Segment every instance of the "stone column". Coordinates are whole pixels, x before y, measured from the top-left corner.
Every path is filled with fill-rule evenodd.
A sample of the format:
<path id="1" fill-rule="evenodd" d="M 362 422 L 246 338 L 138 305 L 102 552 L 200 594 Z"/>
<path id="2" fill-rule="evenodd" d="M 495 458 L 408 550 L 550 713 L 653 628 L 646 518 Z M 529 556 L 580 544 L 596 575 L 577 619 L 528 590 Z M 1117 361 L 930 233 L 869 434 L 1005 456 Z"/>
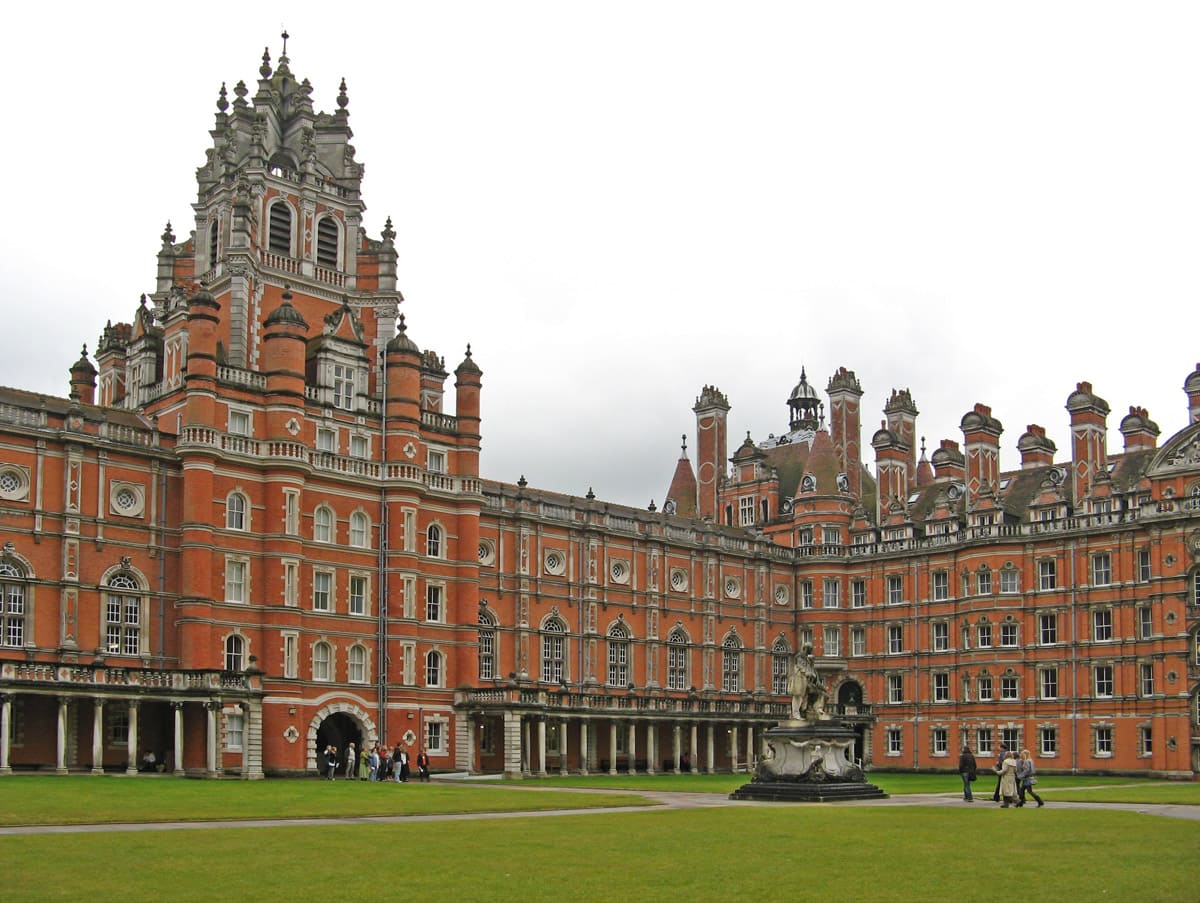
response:
<path id="1" fill-rule="evenodd" d="M 569 722 L 567 718 L 563 717 L 559 722 L 560 756 L 560 774 L 564 776 L 568 774 L 569 743 Z"/>
<path id="2" fill-rule="evenodd" d="M 714 732 L 714 725 L 710 721 L 706 726 L 706 773 L 710 774 L 715 773 L 715 755 Z"/>
<path id="3" fill-rule="evenodd" d="M 731 762 L 731 773 L 737 773 L 740 769 L 738 764 L 739 754 L 739 744 L 738 727 L 735 722 L 730 732 L 731 744 L 730 748 Z"/>
<path id="4" fill-rule="evenodd" d="M 647 756 L 647 774 L 651 775 L 656 774 L 657 770 L 656 766 L 658 755 L 658 740 L 657 736 L 658 724 L 656 721 L 650 721 L 647 726 L 646 736 Z"/>
<path id="5" fill-rule="evenodd" d="M 588 718 L 580 718 L 580 774 L 585 775 L 589 775 L 589 767 L 588 763 L 589 753 L 589 729 L 590 723 Z"/>
<path id="6" fill-rule="evenodd" d="M 503 729 L 504 773 L 506 778 L 520 778 L 522 774 L 522 725 L 520 717 L 514 713 L 506 710 L 503 714 Z"/>
<path id="7" fill-rule="evenodd" d="M 547 772 L 546 766 L 547 760 L 546 727 L 546 720 L 544 716 L 538 716 L 537 721 L 538 765 L 538 776 L 546 776 Z"/>
<path id="8" fill-rule="evenodd" d="M 10 762 L 10 740 L 12 717 L 12 696 L 8 694 L 0 694 L 0 774 L 11 774 L 12 770 Z"/>
<path id="9" fill-rule="evenodd" d="M 56 774 L 67 774 L 66 759 L 66 743 L 68 698 L 59 696 L 58 701 L 56 743 Z"/>
<path id="10" fill-rule="evenodd" d="M 673 743 L 673 772 L 679 775 L 682 755 L 682 726 L 677 722 L 672 725 Z"/>
<path id="11" fill-rule="evenodd" d="M 127 759 L 126 775 L 133 775 L 137 773 L 139 761 L 137 754 L 138 746 L 138 719 L 140 703 L 131 700 L 128 707 Z"/>
<path id="12" fill-rule="evenodd" d="M 103 761 L 104 750 L 103 735 L 104 720 L 103 715 L 105 700 L 100 697 L 93 699 L 93 713 L 92 758 L 92 775 L 100 775 L 104 774 Z"/>
<path id="13" fill-rule="evenodd" d="M 632 775 L 636 773 L 636 753 L 637 749 L 636 742 L 636 721 L 631 721 L 628 726 L 628 773 Z"/>
<path id="14" fill-rule="evenodd" d="M 523 774 L 532 775 L 532 753 L 531 730 L 530 722 L 528 717 L 522 715 L 522 770 Z"/>
<path id="15" fill-rule="evenodd" d="M 698 756 L 698 723 L 692 723 L 690 727 L 690 764 L 689 768 L 692 773 L 697 773 L 699 769 Z"/>
<path id="16" fill-rule="evenodd" d="M 752 773 L 755 770 L 757 761 L 757 755 L 754 743 L 754 728 L 752 724 L 746 725 L 746 761 L 747 771 Z"/>
<path id="17" fill-rule="evenodd" d="M 185 776 L 184 755 L 184 741 L 183 702 L 172 702 L 171 706 L 174 714 L 174 775 Z"/>
<path id="18" fill-rule="evenodd" d="M 218 726 L 217 715 L 221 704 L 217 702 L 209 702 L 205 704 L 207 718 L 206 731 L 206 777 L 213 778 L 218 776 L 217 752 Z"/>
<path id="19" fill-rule="evenodd" d="M 610 728 L 609 750 L 610 758 L 609 775 L 617 775 L 617 734 L 618 726 L 616 721 L 610 721 Z"/>

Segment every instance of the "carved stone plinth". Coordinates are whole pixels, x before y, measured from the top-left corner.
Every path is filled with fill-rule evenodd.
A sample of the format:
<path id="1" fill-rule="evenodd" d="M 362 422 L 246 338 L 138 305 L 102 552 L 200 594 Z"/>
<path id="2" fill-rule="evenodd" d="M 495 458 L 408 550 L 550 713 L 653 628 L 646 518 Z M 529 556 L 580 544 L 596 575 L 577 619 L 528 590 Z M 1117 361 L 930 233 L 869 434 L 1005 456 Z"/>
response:
<path id="1" fill-rule="evenodd" d="M 854 730 L 832 721 L 790 721 L 768 730 L 763 734 L 763 751 L 753 779 L 730 795 L 732 799 L 779 801 L 833 801 L 837 800 L 886 798 L 886 793 L 865 780 L 862 770 L 853 758 Z"/>

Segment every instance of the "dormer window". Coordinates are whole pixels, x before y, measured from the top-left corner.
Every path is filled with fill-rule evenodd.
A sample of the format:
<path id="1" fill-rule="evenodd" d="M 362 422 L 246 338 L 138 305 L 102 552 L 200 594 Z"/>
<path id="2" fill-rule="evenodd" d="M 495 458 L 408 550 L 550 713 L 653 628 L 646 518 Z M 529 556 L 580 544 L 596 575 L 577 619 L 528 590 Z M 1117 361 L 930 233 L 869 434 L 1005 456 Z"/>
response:
<path id="1" fill-rule="evenodd" d="M 209 232 L 209 242 L 208 246 L 209 256 L 209 265 L 210 269 L 216 265 L 218 257 L 219 247 L 218 241 L 219 235 L 219 224 L 215 219 L 210 223 Z"/>
<path id="2" fill-rule="evenodd" d="M 268 239 L 268 249 L 273 253 L 285 256 L 291 256 L 292 213 L 290 208 L 285 202 L 279 201 L 272 205 L 269 212 Z"/>
<path id="3" fill-rule="evenodd" d="M 336 220 L 330 216 L 326 216 L 319 221 L 317 227 L 316 252 L 316 264 L 332 269 L 338 269 L 339 230 Z"/>

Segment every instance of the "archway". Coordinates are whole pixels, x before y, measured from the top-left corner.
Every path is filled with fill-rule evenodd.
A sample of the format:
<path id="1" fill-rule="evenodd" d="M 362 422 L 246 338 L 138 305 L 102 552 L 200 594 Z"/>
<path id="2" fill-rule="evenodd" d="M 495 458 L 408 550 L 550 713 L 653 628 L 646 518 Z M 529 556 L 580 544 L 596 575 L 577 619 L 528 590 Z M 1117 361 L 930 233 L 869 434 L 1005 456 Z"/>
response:
<path id="1" fill-rule="evenodd" d="M 344 775 L 347 763 L 346 754 L 349 743 L 354 743 L 356 751 L 362 749 L 364 737 L 361 726 L 352 716 L 344 712 L 336 712 L 324 719 L 317 728 L 315 742 L 315 756 L 318 773 L 327 777 L 327 769 L 326 758 L 323 753 L 327 746 L 335 746 L 338 756 L 338 771 Z"/>

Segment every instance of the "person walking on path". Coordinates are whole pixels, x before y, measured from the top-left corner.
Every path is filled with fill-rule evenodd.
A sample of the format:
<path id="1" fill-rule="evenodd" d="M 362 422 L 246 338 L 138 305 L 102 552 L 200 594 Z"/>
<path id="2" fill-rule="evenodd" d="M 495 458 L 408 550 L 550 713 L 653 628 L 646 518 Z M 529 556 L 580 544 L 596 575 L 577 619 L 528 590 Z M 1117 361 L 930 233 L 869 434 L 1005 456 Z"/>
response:
<path id="1" fill-rule="evenodd" d="M 977 767 L 975 758 L 972 753 L 969 745 L 964 745 L 959 760 L 958 770 L 963 782 L 963 800 L 969 802 L 973 802 L 971 783 L 977 779 Z"/>
<path id="2" fill-rule="evenodd" d="M 1031 757 L 1028 749 L 1023 749 L 1020 754 L 1020 760 L 1017 767 L 1016 776 L 1019 799 L 1017 806 L 1025 806 L 1027 794 L 1033 797 L 1039 808 L 1044 806 L 1044 801 L 1038 796 L 1033 788 L 1037 781 L 1036 774 L 1036 766 Z"/>
<path id="3" fill-rule="evenodd" d="M 430 778 L 429 759 L 427 752 L 423 749 L 418 755 L 416 761 L 419 779 L 423 782 L 428 782 Z"/>
<path id="4" fill-rule="evenodd" d="M 1014 805 L 1017 795 L 1017 781 L 1016 776 L 1018 764 L 1017 758 L 1010 752 L 1006 752 L 1005 756 L 999 766 L 999 792 L 1002 799 L 1001 808 L 1008 808 Z"/>
<path id="5" fill-rule="evenodd" d="M 996 786 L 992 797 L 993 802 L 1001 802 L 1001 774 L 1002 770 L 1001 766 L 1008 753 L 1007 748 L 1002 744 L 998 753 L 994 770 L 997 776 Z"/>
<path id="6" fill-rule="evenodd" d="M 354 776 L 354 771 L 357 765 L 356 746 L 354 742 L 349 742 L 346 753 L 345 776 L 346 780 L 352 780 Z"/>

